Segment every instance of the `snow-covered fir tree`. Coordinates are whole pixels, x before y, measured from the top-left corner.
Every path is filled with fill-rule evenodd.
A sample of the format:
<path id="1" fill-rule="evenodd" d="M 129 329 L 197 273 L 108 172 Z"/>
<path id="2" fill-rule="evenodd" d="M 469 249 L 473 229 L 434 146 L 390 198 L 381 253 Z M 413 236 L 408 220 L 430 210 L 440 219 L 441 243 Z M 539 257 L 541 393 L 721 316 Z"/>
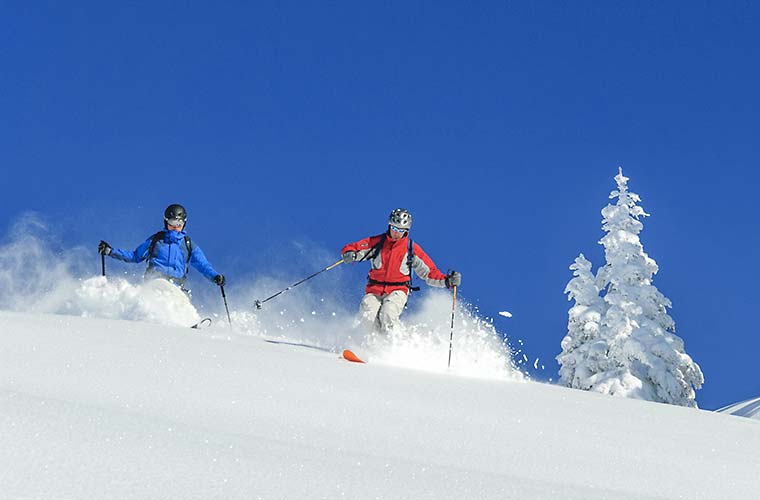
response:
<path id="1" fill-rule="evenodd" d="M 638 236 L 643 228 L 641 218 L 649 215 L 638 204 L 641 200 L 637 194 L 628 191 L 628 179 L 620 170 L 616 178 L 617 188 L 609 197 L 618 201 L 603 208 L 603 230 L 607 233 L 599 243 L 605 247 L 606 264 L 598 270 L 595 281 L 590 283 L 591 267 L 584 258 L 571 267 L 575 275 L 565 291 L 576 304 L 569 311 L 568 334 L 562 342 L 563 351 L 557 358 L 561 366 L 561 383 L 572 387 L 610 394 L 691 407 L 696 407 L 695 390 L 700 388 L 704 380 L 700 367 L 685 353 L 683 340 L 675 334 L 675 324 L 667 310 L 672 304 L 651 282 L 658 269 L 656 262 L 646 254 Z"/>

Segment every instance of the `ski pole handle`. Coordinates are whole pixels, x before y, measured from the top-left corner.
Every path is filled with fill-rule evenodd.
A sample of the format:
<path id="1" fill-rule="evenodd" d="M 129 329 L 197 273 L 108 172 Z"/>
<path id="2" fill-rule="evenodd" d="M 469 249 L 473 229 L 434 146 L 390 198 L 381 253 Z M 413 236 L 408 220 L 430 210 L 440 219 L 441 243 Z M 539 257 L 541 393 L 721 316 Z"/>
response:
<path id="1" fill-rule="evenodd" d="M 340 259 L 333 264 L 329 266 L 322 271 L 319 272 L 321 272 L 330 270 L 339 265 L 345 262 L 344 261 L 343 259 Z"/>

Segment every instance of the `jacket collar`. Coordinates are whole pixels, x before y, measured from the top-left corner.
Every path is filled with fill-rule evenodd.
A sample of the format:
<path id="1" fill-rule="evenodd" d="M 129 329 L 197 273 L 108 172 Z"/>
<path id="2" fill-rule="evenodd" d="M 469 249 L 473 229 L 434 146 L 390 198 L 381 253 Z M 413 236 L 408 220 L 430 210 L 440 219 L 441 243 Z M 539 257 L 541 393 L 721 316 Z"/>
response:
<path id="1" fill-rule="evenodd" d="M 401 238 L 397 240 L 393 240 L 390 235 L 390 228 L 386 234 L 386 243 L 388 243 L 392 246 L 398 245 L 403 243 L 405 246 L 408 242 L 408 232 Z"/>
<path id="2" fill-rule="evenodd" d="M 182 240 L 187 234 L 183 231 L 176 231 L 165 229 L 165 235 L 166 233 L 165 239 L 168 239 L 171 243 L 176 243 Z"/>

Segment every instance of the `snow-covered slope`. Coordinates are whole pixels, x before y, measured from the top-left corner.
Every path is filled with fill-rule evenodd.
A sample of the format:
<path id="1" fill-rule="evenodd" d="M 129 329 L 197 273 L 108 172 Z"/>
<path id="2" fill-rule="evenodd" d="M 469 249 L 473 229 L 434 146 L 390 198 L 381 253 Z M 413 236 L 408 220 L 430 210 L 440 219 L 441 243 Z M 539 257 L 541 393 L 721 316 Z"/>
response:
<path id="1" fill-rule="evenodd" d="M 732 415 L 758 419 L 760 419 L 760 398 L 754 398 L 727 406 L 718 410 L 718 412 Z"/>
<path id="2" fill-rule="evenodd" d="M 745 499 L 758 497 L 760 470 L 760 425 L 757 421 L 690 409 L 605 396 L 505 377 L 471 377 L 398 368 L 379 360 L 366 365 L 345 362 L 329 351 L 238 333 L 221 325 L 201 331 L 134 321 L 0 312 L 0 498 L 154 499 L 315 499 L 319 498 L 454 499 L 630 499 L 634 498 Z"/>

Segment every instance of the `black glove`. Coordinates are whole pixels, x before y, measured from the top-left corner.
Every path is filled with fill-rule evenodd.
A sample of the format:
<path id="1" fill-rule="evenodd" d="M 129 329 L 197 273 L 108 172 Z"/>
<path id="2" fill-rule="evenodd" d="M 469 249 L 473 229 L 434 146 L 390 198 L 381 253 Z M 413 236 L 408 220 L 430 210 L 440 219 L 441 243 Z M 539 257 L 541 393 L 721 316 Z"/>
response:
<path id="1" fill-rule="evenodd" d="M 101 255 L 105 255 L 107 256 L 111 254 L 112 248 L 108 243 L 102 240 L 101 240 L 98 246 L 98 251 Z"/>
<path id="2" fill-rule="evenodd" d="M 342 256 L 344 264 L 345 263 L 350 263 L 356 261 L 357 255 L 355 251 L 346 251 Z"/>
<path id="3" fill-rule="evenodd" d="M 225 276 L 221 274 L 217 274 L 213 279 L 214 283 L 221 287 L 225 285 L 226 281 Z"/>
<path id="4" fill-rule="evenodd" d="M 455 271 L 451 271 L 447 276 L 445 282 L 447 288 L 451 288 L 455 286 L 461 286 L 461 273 Z"/>

